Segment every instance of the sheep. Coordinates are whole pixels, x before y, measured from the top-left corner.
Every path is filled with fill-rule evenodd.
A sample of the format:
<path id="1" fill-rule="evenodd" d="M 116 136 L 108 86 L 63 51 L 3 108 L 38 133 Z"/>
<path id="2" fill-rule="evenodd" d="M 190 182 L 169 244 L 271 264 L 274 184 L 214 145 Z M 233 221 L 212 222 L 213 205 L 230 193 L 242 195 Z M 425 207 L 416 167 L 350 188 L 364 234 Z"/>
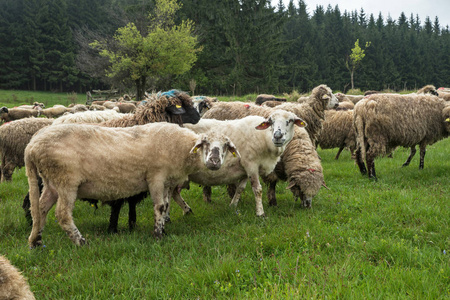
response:
<path id="1" fill-rule="evenodd" d="M 118 107 L 120 113 L 134 113 L 136 110 L 136 105 L 132 103 L 121 102 L 117 104 L 117 108 Z"/>
<path id="2" fill-rule="evenodd" d="M 417 94 L 429 94 L 437 96 L 445 100 L 446 101 L 450 101 L 450 93 L 442 91 L 443 90 L 436 90 L 435 86 L 431 85 L 426 85 L 417 91 Z"/>
<path id="3" fill-rule="evenodd" d="M 86 241 L 73 222 L 72 215 L 75 200 L 79 198 L 98 199 L 103 202 L 107 202 L 131 196 L 141 192 L 149 191 L 154 205 L 154 237 L 161 238 L 164 233 L 164 220 L 169 204 L 168 198 L 172 192 L 184 183 L 190 174 L 198 172 L 204 168 L 219 170 L 228 151 L 236 153 L 236 149 L 230 140 L 224 136 L 211 133 L 207 135 L 198 135 L 186 128 L 182 128 L 175 124 L 163 123 L 154 123 L 126 128 L 108 128 L 100 126 L 80 124 L 63 124 L 56 126 L 49 126 L 41 130 L 32 138 L 25 151 L 25 163 L 28 180 L 33 224 L 28 241 L 31 249 L 42 244 L 41 236 L 48 212 L 56 202 L 56 217 L 61 227 L 76 245 L 84 245 Z M 42 177 L 44 187 L 41 195 L 38 185 L 38 174 Z"/>
<path id="4" fill-rule="evenodd" d="M 15 168 L 20 168 L 24 166 L 24 150 L 33 135 L 39 130 L 53 123 L 53 119 L 39 118 L 26 118 L 3 124 L 5 125 L 0 126 L 0 145 L 1 167 L 1 182 L 10 181 L 12 180 L 12 175 Z"/>
<path id="5" fill-rule="evenodd" d="M 338 106 L 338 99 L 333 94 L 330 88 L 325 85 L 319 85 L 313 89 L 309 100 L 304 103 L 286 103 L 276 106 L 276 108 L 293 112 L 300 118 L 304 120 L 308 125 L 306 129 L 314 146 L 320 134 L 325 116 L 325 110 L 333 108 Z"/>
<path id="6" fill-rule="evenodd" d="M 56 118 L 61 116 L 68 111 L 68 108 L 62 105 L 54 105 L 53 107 L 47 108 L 42 110 L 42 115 L 46 116 L 48 118 Z"/>
<path id="7" fill-rule="evenodd" d="M 45 107 L 44 103 L 34 102 L 33 105 L 22 105 L 17 108 L 30 109 L 41 109 L 45 108 Z"/>
<path id="8" fill-rule="evenodd" d="M 40 110 L 29 109 L 15 108 L 8 108 L 4 106 L 0 108 L 0 120 L 6 123 L 11 121 L 18 120 L 24 118 L 36 117 L 40 116 L 41 112 Z"/>
<path id="9" fill-rule="evenodd" d="M 0 300 L 10 300 L 14 299 L 27 300 L 34 300 L 35 298 L 26 280 L 18 269 L 12 265 L 8 259 L 0 254 Z"/>
<path id="10" fill-rule="evenodd" d="M 280 105 L 284 103 L 283 102 L 277 101 L 266 101 L 261 104 L 262 107 L 270 107 L 272 108 Z"/>
<path id="11" fill-rule="evenodd" d="M 303 128 L 296 128 L 293 140 L 287 146 L 285 151 L 276 167 L 274 172 L 264 178 L 264 181 L 269 187 L 268 191 L 269 205 L 273 206 L 277 204 L 275 196 L 275 188 L 278 180 L 286 180 L 290 183 L 288 186 L 296 199 L 300 197 L 302 201 L 302 206 L 307 208 L 311 206 L 312 199 L 317 193 L 324 182 L 323 177 L 323 172 L 319 157 L 307 131 Z M 215 103 L 211 109 L 204 115 L 204 118 L 212 118 L 220 120 L 227 120 L 238 119 L 250 115 L 257 115 L 266 117 L 275 109 L 265 108 L 260 106 L 243 103 Z M 210 187 L 204 190 L 204 197 L 206 201 L 210 201 Z"/>
<path id="12" fill-rule="evenodd" d="M 119 114 L 117 120 L 111 120 L 100 123 L 101 126 L 110 127 L 130 127 L 136 125 L 141 125 L 154 122 L 165 122 L 163 121 L 175 122 L 181 125 L 184 123 L 197 123 L 200 118 L 199 113 L 193 108 L 191 99 L 187 94 L 176 90 L 172 90 L 168 92 L 157 94 L 152 94 L 150 101 L 138 108 L 135 114 Z M 129 204 L 129 226 L 131 230 L 136 222 L 136 212 L 135 207 L 137 203 L 141 201 L 146 197 L 147 193 L 138 193 L 137 195 L 113 202 L 108 202 L 111 206 L 111 210 L 110 223 L 108 229 L 109 232 L 117 232 L 117 227 L 119 215 L 121 207 L 126 200 Z M 75 117 L 61 117 L 64 118 L 70 118 L 71 121 L 76 120 L 77 122 L 92 123 L 100 120 L 92 118 L 93 114 L 80 113 Z M 23 205 L 24 209 L 30 206 L 28 194 L 24 200 Z M 24 156 L 23 151 L 15 155 Z"/>
<path id="13" fill-rule="evenodd" d="M 260 105 L 265 102 L 268 101 L 273 101 L 286 102 L 286 98 L 278 98 L 273 95 L 263 94 L 259 94 L 261 95 L 258 95 L 255 101 L 255 104 Z"/>
<path id="14" fill-rule="evenodd" d="M 444 120 L 447 133 L 448 132 L 450 132 L 450 105 L 447 104 L 443 110 L 442 114 L 443 118 L 442 119 Z"/>
<path id="15" fill-rule="evenodd" d="M 317 145 L 324 149 L 339 148 L 338 152 L 335 157 L 336 161 L 338 159 L 343 149 L 348 148 L 353 158 L 356 147 L 356 133 L 353 124 L 353 110 L 327 110 L 325 113 L 325 120 L 323 124 L 323 128 L 319 137 Z"/>
<path id="16" fill-rule="evenodd" d="M 211 108 L 213 102 L 217 102 L 218 100 L 219 99 L 205 96 L 195 96 L 191 98 L 193 99 L 192 100 L 194 108 L 199 112 L 200 116 L 203 116 L 206 111 Z"/>
<path id="17" fill-rule="evenodd" d="M 249 116 L 238 120 L 222 121 L 211 119 L 202 119 L 196 125 L 186 124 L 185 126 L 197 133 L 203 133 L 211 131 L 222 133 L 230 138 L 234 143 L 238 149 L 241 157 L 240 162 L 236 159 L 231 159 L 222 167 L 220 171 L 214 172 L 203 170 L 198 173 L 194 173 L 189 176 L 190 181 L 201 184 L 208 187 L 216 185 L 229 184 L 239 184 L 230 205 L 236 207 L 240 198 L 240 196 L 246 185 L 248 179 L 250 180 L 256 203 L 256 216 L 264 216 L 264 211 L 262 203 L 262 190 L 259 177 L 267 175 L 272 172 L 288 144 L 291 140 L 294 134 L 294 125 L 301 127 L 306 126 L 305 122 L 292 113 L 281 110 L 273 110 L 266 118 L 258 116 Z"/>
<path id="18" fill-rule="evenodd" d="M 355 104 L 361 100 L 366 96 L 362 95 L 348 95 L 340 93 L 337 93 L 336 96 L 339 100 L 341 102 L 345 101 L 342 99 L 346 98 L 350 101 L 354 103 Z"/>
<path id="19" fill-rule="evenodd" d="M 104 111 L 88 111 L 80 112 L 72 114 L 65 115 L 58 118 L 52 124 L 55 125 L 66 123 L 99 123 L 107 121 L 112 119 L 116 119 L 126 116 L 119 113 L 114 110 L 106 110 Z"/>
<path id="20" fill-rule="evenodd" d="M 105 107 L 101 105 L 96 104 L 92 104 L 89 106 L 89 110 L 94 111 L 103 110 L 101 111 L 106 110 L 106 107 Z"/>
<path id="21" fill-rule="evenodd" d="M 406 95 L 384 94 L 374 94 L 369 96 L 355 105 L 353 122 L 356 130 L 357 140 L 356 161 L 362 175 L 367 173 L 370 178 L 377 179 L 374 164 L 374 160 L 377 156 L 389 154 L 394 149 L 399 146 L 415 148 L 415 144 L 420 146 L 420 158 L 419 169 L 424 169 L 424 158 L 426 150 L 426 146 L 434 143 L 448 136 L 449 132 L 445 128 L 445 123 L 442 119 L 442 113 L 446 103 L 444 100 L 432 95 L 414 94 Z M 363 164 L 365 159 L 368 168 Z M 409 156 L 408 160 L 413 157 Z"/>
<path id="22" fill-rule="evenodd" d="M 354 103 L 350 101 L 341 101 L 343 102 L 339 102 L 338 107 L 336 107 L 336 110 L 353 110 L 354 108 Z"/>

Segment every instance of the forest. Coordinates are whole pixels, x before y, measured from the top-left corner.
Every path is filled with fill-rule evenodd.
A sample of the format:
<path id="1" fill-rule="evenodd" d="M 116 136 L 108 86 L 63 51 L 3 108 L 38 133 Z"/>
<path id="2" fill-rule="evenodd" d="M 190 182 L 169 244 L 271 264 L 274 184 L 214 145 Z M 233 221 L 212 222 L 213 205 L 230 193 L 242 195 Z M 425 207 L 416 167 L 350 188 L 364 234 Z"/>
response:
<path id="1" fill-rule="evenodd" d="M 326 84 L 334 90 L 345 91 L 350 88 L 350 70 L 345 66 L 356 40 L 362 45 L 370 44 L 365 50 L 365 56 L 354 77 L 355 88 L 363 90 L 415 90 L 429 83 L 438 86 L 450 86 L 450 28 L 441 26 L 437 17 L 432 16 L 422 20 L 416 15 L 407 16 L 403 13 L 395 19 L 389 16 L 366 14 L 363 8 L 358 11 L 342 11 L 337 7 L 309 7 L 306 0 L 291 1 L 286 8 L 281 1 L 275 7 L 267 0 L 183 0 L 176 22 L 189 19 L 195 24 L 194 32 L 202 49 L 190 71 L 180 75 L 168 75 L 160 79 L 148 78 L 148 90 L 159 90 L 177 88 L 188 91 L 194 82 L 196 94 L 225 95 L 241 95 L 249 93 L 281 93 L 295 90 L 305 92 L 320 84 Z M 105 77 L 105 71 L 108 65 L 89 45 L 95 40 L 112 38 L 118 28 L 133 22 L 139 28 L 145 28 L 148 14 L 155 8 L 154 0 L 0 0 L 0 89 L 13 89 L 83 93 L 92 89 L 118 88 L 125 91 L 133 87 L 126 82 Z"/>

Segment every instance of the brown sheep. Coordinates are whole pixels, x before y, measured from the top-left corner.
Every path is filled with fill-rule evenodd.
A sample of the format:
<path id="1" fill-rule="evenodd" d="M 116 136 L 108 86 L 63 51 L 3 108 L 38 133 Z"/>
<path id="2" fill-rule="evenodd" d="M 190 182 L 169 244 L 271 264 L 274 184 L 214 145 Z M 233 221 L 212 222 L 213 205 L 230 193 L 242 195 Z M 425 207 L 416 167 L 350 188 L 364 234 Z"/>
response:
<path id="1" fill-rule="evenodd" d="M 0 256 L 0 300 L 34 300 L 35 298 L 26 280 L 18 269 L 11 264 L 8 259 L 1 255 Z"/>
<path id="2" fill-rule="evenodd" d="M 31 109 L 13 108 L 1 107 L 0 110 L 0 119 L 4 122 L 8 122 L 21 119 L 24 118 L 36 117 L 40 116 L 41 112 L 40 110 Z"/>
<path id="3" fill-rule="evenodd" d="M 263 94 L 259 94 L 261 95 L 258 95 L 255 101 L 255 104 L 260 105 L 265 102 L 268 101 L 273 101 L 286 102 L 286 98 L 278 98 L 273 95 Z"/>
<path id="4" fill-rule="evenodd" d="M 369 178 L 377 179 L 374 164 L 374 160 L 377 156 L 391 153 L 393 149 L 399 146 L 408 147 L 414 147 L 419 144 L 420 150 L 420 158 L 419 169 L 423 169 L 426 146 L 434 143 L 448 136 L 449 134 L 445 127 L 445 123 L 442 117 L 443 110 L 446 105 L 444 100 L 432 95 L 416 94 L 403 95 L 389 94 L 374 94 L 369 96 L 355 105 L 354 114 L 354 121 L 357 137 L 357 143 L 356 160 L 361 173 L 364 174 L 368 173 Z M 366 160 L 367 168 L 364 164 L 364 160 Z"/>

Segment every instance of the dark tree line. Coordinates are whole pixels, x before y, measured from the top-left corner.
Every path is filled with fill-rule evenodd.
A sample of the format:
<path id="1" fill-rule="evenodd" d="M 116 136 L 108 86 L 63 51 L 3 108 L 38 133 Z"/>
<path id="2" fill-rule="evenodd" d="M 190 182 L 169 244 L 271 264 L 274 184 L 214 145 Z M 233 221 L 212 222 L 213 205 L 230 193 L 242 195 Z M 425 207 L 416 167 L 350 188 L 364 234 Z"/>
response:
<path id="1" fill-rule="evenodd" d="M 442 28 L 437 17 L 432 21 L 429 17 L 422 21 L 415 15 L 407 16 L 403 13 L 396 19 L 365 14 L 364 10 L 343 12 L 337 7 L 315 7 L 311 15 L 306 12 L 311 9 L 304 0 L 291 1 L 286 8 L 281 2 L 274 8 L 268 0 L 182 0 L 183 7 L 178 15 L 179 20 L 190 19 L 196 23 L 196 33 L 203 48 L 194 67 L 189 72 L 179 76 L 170 76 L 154 83 L 153 88 L 159 90 L 174 87 L 189 90 L 189 84 L 195 81 L 196 93 L 211 94 L 281 93 L 296 90 L 307 91 L 320 84 L 325 83 L 335 90 L 344 91 L 350 87 L 350 75 L 345 63 L 357 38 L 362 45 L 370 41 L 370 46 L 365 51 L 366 56 L 355 74 L 355 86 L 361 90 L 402 89 L 417 89 L 423 85 L 450 86 L 450 34 L 448 26 Z M 93 88 L 126 87 L 126 80 L 114 81 L 105 77 L 103 72 L 108 62 L 98 57 L 88 45 L 94 39 L 111 39 L 116 29 L 132 21 L 144 31 L 146 17 L 154 6 L 153 1 L 131 0 L 0 0 L 0 88 L 11 89 L 69 91 L 83 92 Z"/>

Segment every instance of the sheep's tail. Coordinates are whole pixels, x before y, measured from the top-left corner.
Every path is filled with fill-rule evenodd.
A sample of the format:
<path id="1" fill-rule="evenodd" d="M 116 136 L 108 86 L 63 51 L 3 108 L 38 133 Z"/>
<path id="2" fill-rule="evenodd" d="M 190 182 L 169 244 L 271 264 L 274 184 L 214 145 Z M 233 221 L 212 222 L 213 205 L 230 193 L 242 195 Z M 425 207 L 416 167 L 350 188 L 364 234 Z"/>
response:
<path id="1" fill-rule="evenodd" d="M 366 154 L 365 139 L 364 134 L 365 130 L 364 121 L 362 117 L 358 114 L 355 111 L 354 116 L 354 123 L 356 134 L 356 139 L 357 145 L 361 150 L 361 157 L 362 161 L 366 161 Z"/>
<path id="2" fill-rule="evenodd" d="M 29 238 L 30 246 L 34 247 L 40 233 L 39 233 L 41 226 L 41 220 L 40 216 L 42 215 L 40 210 L 39 201 L 40 196 L 39 183 L 38 181 L 39 177 L 37 168 L 34 162 L 26 156 L 25 159 L 26 170 L 26 174 L 28 178 L 29 192 L 30 203 L 30 207 L 33 224 L 32 231 Z"/>

